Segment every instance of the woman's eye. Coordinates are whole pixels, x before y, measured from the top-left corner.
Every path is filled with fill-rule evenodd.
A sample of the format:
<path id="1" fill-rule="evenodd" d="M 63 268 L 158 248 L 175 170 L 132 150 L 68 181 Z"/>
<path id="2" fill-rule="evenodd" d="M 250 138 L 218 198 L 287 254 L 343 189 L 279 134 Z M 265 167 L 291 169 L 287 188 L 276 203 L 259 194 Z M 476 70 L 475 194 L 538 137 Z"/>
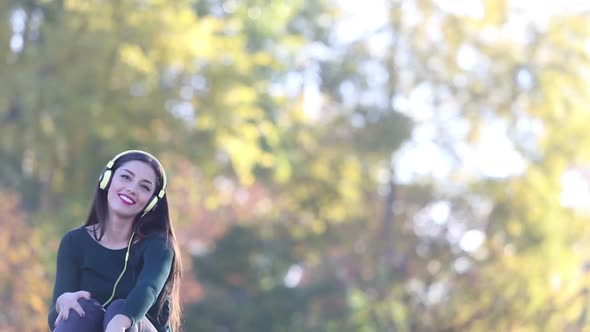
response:
<path id="1" fill-rule="evenodd" d="M 150 189 L 150 188 L 146 186 L 142 186 L 142 187 L 145 191 L 149 191 Z"/>
<path id="2" fill-rule="evenodd" d="M 126 180 L 130 180 L 130 177 L 128 175 L 124 174 L 122 174 L 121 177 Z"/>

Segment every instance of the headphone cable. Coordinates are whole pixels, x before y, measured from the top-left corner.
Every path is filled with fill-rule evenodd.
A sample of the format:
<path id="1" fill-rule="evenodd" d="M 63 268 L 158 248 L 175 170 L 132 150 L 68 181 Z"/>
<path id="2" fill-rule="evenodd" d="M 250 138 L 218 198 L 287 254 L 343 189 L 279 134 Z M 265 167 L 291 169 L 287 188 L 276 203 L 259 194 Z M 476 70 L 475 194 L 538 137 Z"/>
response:
<path id="1" fill-rule="evenodd" d="M 125 258 L 125 262 L 124 267 L 121 273 L 114 284 L 112 293 L 109 299 L 103 304 L 102 305 L 103 309 L 109 302 L 111 302 L 114 297 L 118 284 L 126 271 L 130 250 L 131 245 L 135 232 L 133 232 L 131 236 L 128 244 L 126 253 Z"/>

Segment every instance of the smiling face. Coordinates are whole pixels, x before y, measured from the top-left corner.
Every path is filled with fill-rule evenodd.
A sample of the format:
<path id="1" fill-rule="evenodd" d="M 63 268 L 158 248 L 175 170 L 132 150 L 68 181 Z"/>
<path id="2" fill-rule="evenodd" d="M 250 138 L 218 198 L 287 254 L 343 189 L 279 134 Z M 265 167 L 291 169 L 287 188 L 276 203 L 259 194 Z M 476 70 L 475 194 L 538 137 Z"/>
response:
<path id="1" fill-rule="evenodd" d="M 107 198 L 110 215 L 114 214 L 121 218 L 133 218 L 142 211 L 154 194 L 156 186 L 156 174 L 150 165 L 141 161 L 131 160 L 123 164 L 115 170 L 108 191 Z"/>

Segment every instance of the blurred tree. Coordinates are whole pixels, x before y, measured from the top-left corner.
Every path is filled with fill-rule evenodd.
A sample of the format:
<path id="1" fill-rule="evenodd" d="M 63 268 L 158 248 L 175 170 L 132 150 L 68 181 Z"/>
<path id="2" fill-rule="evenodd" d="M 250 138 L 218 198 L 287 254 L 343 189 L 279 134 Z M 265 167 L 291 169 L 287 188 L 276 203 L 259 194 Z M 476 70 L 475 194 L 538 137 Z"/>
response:
<path id="1" fill-rule="evenodd" d="M 291 331 L 296 330 L 319 331 L 332 324 L 347 314 L 344 288 L 333 275 L 311 275 L 307 276 L 303 266 L 299 265 L 301 257 L 297 257 L 294 240 L 286 227 L 271 227 L 272 236 L 261 236 L 260 232 L 269 232 L 269 226 L 259 230 L 253 227 L 234 226 L 216 244 L 214 250 L 194 259 L 195 273 L 204 286 L 205 298 L 190 309 L 186 324 L 187 329 L 191 331 L 223 330 L 230 331 Z M 314 315 L 320 316 L 319 326 L 310 318 Z"/>
<path id="2" fill-rule="evenodd" d="M 113 154 L 127 148 L 145 148 L 158 155 L 182 155 L 199 164 L 208 175 L 234 171 L 244 183 L 252 183 L 251 169 L 259 163 L 271 168 L 276 163 L 270 149 L 275 148 L 279 136 L 274 119 L 278 100 L 269 94 L 273 70 L 280 70 L 277 56 L 262 46 L 281 36 L 288 40 L 283 31 L 273 31 L 288 19 L 297 4 L 272 7 L 273 25 L 250 30 L 253 25 L 243 25 L 249 13 L 233 16 L 231 7 L 212 4 L 208 12 L 197 12 L 191 1 L 178 1 L 174 3 L 122 1 L 115 3 L 65 1 L 11 1 L 2 5 L 3 22 L 0 43 L 11 46 L 2 48 L 0 75 L 11 78 L 0 82 L 0 129 L 3 137 L 0 147 L 2 184 L 22 193 L 27 210 L 60 218 L 60 230 L 78 224 L 85 216 L 90 195 L 95 187 L 97 174 Z M 285 52 L 295 46 L 278 44 Z M 262 150 L 262 140 L 267 151 Z"/>
<path id="3" fill-rule="evenodd" d="M 0 303 L 2 303 L 2 311 L 0 315 L 0 331 L 46 331 L 46 308 L 45 304 L 50 294 L 50 287 L 47 280 L 47 274 L 43 265 L 41 236 L 36 230 L 29 227 L 25 221 L 25 215 L 22 210 L 18 199 L 18 195 L 0 187 L 0 226 L 3 230 L 0 234 L 0 249 L 3 253 L 0 266 Z"/>
<path id="4" fill-rule="evenodd" d="M 339 41 L 337 30 L 330 37 L 320 41 L 333 57 L 312 57 L 310 68 L 316 72 L 323 97 L 322 111 L 337 110 L 360 128 L 370 129 L 371 120 L 400 111 L 413 120 L 415 128 L 412 138 L 397 154 L 402 155 L 413 148 L 420 154 L 409 167 L 398 162 L 395 144 L 389 146 L 374 129 L 373 142 L 384 142 L 382 153 L 365 156 L 370 173 L 353 188 L 366 188 L 359 200 L 365 215 L 345 238 L 359 247 L 349 247 L 347 255 L 355 258 L 362 247 L 366 258 L 351 286 L 350 299 L 358 329 L 365 331 L 564 330 L 581 330 L 585 325 L 587 283 L 583 266 L 588 258 L 584 253 L 587 216 L 572 213 L 561 200 L 563 176 L 573 167 L 588 164 L 588 132 L 582 124 L 588 122 L 588 90 L 584 81 L 588 68 L 587 40 L 589 28 L 586 13 L 549 13 L 546 20 L 519 9 L 515 2 L 484 1 L 481 7 L 457 8 L 430 1 L 393 1 L 386 4 L 383 25 L 351 41 Z M 492 158 L 476 153 L 487 145 L 497 147 Z M 380 213 L 374 213 L 378 196 L 385 207 Z M 342 211 L 338 221 L 356 222 Z M 569 70 L 562 65 L 565 57 L 571 65 Z M 398 185 L 400 178 L 411 185 Z"/>

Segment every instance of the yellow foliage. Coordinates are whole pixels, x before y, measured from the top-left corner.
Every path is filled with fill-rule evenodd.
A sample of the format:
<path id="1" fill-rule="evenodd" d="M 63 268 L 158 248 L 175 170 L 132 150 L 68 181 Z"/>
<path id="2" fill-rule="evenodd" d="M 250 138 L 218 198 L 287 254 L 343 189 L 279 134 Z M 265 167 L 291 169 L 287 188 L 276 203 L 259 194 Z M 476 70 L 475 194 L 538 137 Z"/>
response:
<path id="1" fill-rule="evenodd" d="M 55 124 L 52 118 L 46 113 L 48 112 L 43 112 L 41 115 L 40 123 L 41 127 L 41 129 L 45 135 L 50 136 L 51 136 L 55 133 L 56 129 Z"/>
<path id="2" fill-rule="evenodd" d="M 265 152 L 262 152 L 258 161 L 259 164 L 264 167 L 268 168 L 272 167 L 275 163 L 275 157 L 273 154 Z"/>
<path id="3" fill-rule="evenodd" d="M 244 137 L 236 137 L 227 135 L 220 137 L 221 146 L 226 150 L 231 157 L 233 166 L 236 173 L 242 184 L 247 185 L 253 184 L 254 180 L 254 176 L 252 172 L 253 167 L 257 162 L 261 154 L 261 152 L 257 146 L 248 143 L 248 138 L 252 139 L 255 129 L 249 128 L 243 132 Z"/>
<path id="4" fill-rule="evenodd" d="M 287 157 L 283 155 L 282 155 L 277 156 L 277 157 L 273 179 L 279 184 L 283 184 L 287 182 L 291 176 L 292 172 L 291 166 Z"/>
<path id="5" fill-rule="evenodd" d="M 252 105 L 257 99 L 257 92 L 253 88 L 246 86 L 237 86 L 232 88 L 229 92 L 226 97 L 226 101 L 228 105 L 234 107 L 244 105 Z M 259 109 L 247 109 L 249 115 L 251 113 L 257 115 L 261 112 Z"/>
<path id="6" fill-rule="evenodd" d="M 270 66 L 274 61 L 274 60 L 268 53 L 264 52 L 258 52 L 253 55 L 252 59 L 256 65 L 263 66 Z"/>
<path id="7" fill-rule="evenodd" d="M 483 3 L 485 13 L 484 17 L 482 21 L 493 26 L 497 26 L 501 25 L 504 21 L 507 10 L 508 4 L 508 0 L 484 0 Z"/>
<path id="8" fill-rule="evenodd" d="M 317 141 L 316 139 L 310 132 L 306 131 L 300 131 L 297 135 L 297 140 L 298 144 L 302 146 L 305 150 L 312 151 L 316 149 L 318 145 L 317 146 Z"/>
<path id="9" fill-rule="evenodd" d="M 203 113 L 198 115 L 200 116 L 197 118 L 196 125 L 197 128 L 203 130 L 207 130 L 214 129 L 216 124 L 215 118 L 209 113 Z"/>
<path id="10" fill-rule="evenodd" d="M 187 17 L 186 32 L 184 38 L 180 42 L 189 49 L 191 54 L 195 57 L 201 57 L 209 59 L 213 59 L 218 55 L 216 47 L 216 40 L 214 39 L 216 34 L 222 27 L 221 22 L 212 18 L 203 18 L 198 21 L 195 20 L 191 12 L 191 18 Z"/>
<path id="11" fill-rule="evenodd" d="M 339 190 L 343 200 L 349 204 L 360 204 L 360 199 L 361 175 L 361 171 L 360 167 L 356 161 L 352 159 L 348 159 L 345 163 L 342 164 L 340 172 L 340 180 Z"/>
<path id="12" fill-rule="evenodd" d="M 325 232 L 326 228 L 324 221 L 316 219 L 314 219 L 311 224 L 311 229 L 313 233 L 318 234 L 322 234 Z"/>
<path id="13" fill-rule="evenodd" d="M 333 172 L 330 165 L 322 160 L 318 161 L 316 161 L 311 165 L 311 172 L 315 175 L 313 176 L 319 179 L 330 179 Z"/>
<path id="14" fill-rule="evenodd" d="M 274 146 L 278 145 L 280 140 L 279 133 L 277 129 L 274 125 L 267 121 L 261 121 L 258 125 L 258 129 L 263 136 L 264 136 L 266 140 L 269 145 Z"/>
<path id="15" fill-rule="evenodd" d="M 84 11 L 92 9 L 94 5 L 93 1 L 75 0 L 67 0 L 65 1 L 64 2 L 64 8 L 67 10 Z"/>
<path id="16" fill-rule="evenodd" d="M 341 204 L 333 204 L 331 205 L 326 207 L 325 210 L 325 217 L 329 220 L 334 222 L 338 222 L 342 221 L 347 217 L 349 209 L 347 209 L 345 205 Z"/>
<path id="17" fill-rule="evenodd" d="M 219 204 L 220 202 L 218 198 L 213 196 L 208 196 L 210 197 L 205 198 L 205 207 L 209 210 L 214 210 L 218 208 L 220 204 Z"/>
<path id="18" fill-rule="evenodd" d="M 153 62 L 149 60 L 138 45 L 124 44 L 120 46 L 119 54 L 122 62 L 146 74 L 152 73 L 154 70 Z"/>

